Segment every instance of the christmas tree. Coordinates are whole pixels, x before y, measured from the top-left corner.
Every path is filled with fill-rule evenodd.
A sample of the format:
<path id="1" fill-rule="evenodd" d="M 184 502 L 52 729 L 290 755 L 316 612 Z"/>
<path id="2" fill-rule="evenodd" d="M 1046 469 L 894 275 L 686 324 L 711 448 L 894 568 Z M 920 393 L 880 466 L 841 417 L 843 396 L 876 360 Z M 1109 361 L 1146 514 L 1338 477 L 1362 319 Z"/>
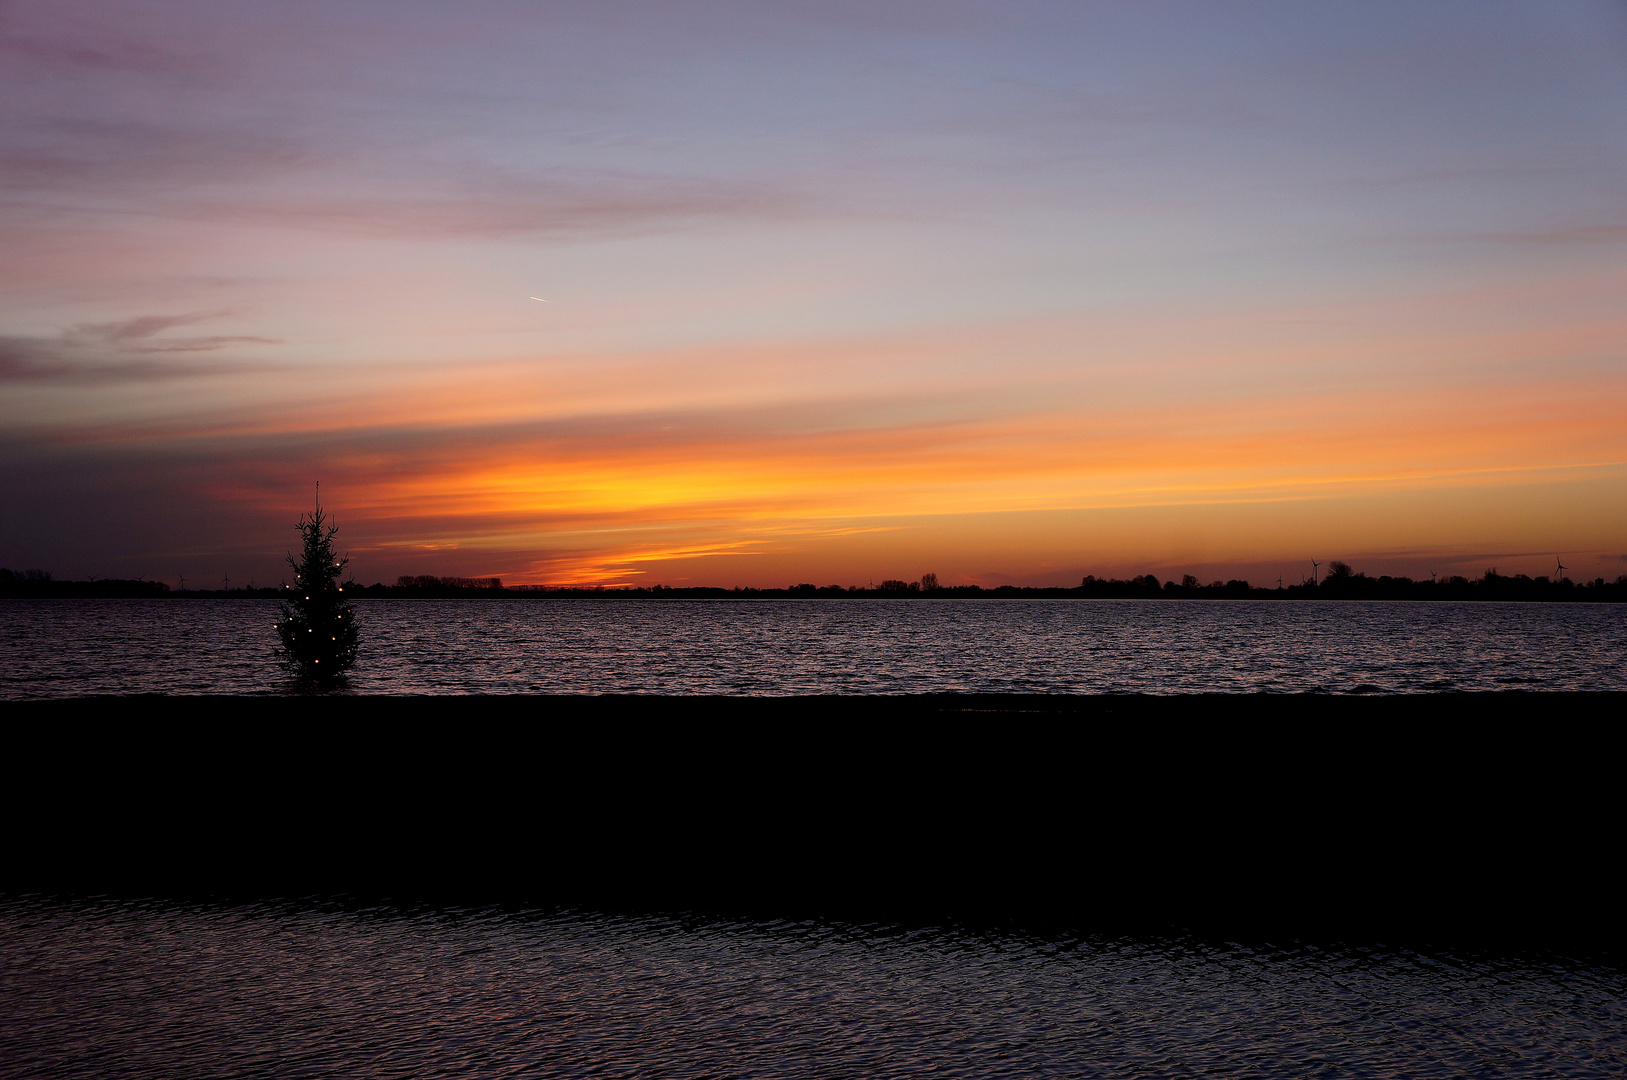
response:
<path id="1" fill-rule="evenodd" d="M 302 682 L 328 688 L 339 683 L 356 658 L 358 634 L 354 612 L 343 596 L 344 588 L 339 578 L 349 559 L 336 557 L 333 542 L 338 527 L 330 523 L 318 503 L 314 511 L 301 517 L 297 525 L 302 537 L 302 557 L 297 561 L 290 553 L 287 559 L 295 574 L 291 604 L 284 604 L 276 627 L 282 643 L 275 653 L 282 666 Z"/>

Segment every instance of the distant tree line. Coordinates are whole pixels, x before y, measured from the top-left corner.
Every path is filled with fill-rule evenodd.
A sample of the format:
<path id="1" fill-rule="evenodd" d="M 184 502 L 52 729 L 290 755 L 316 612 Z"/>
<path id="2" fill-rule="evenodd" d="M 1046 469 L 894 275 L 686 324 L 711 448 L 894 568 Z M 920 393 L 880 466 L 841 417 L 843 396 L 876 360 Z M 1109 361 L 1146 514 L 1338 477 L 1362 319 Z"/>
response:
<path id="1" fill-rule="evenodd" d="M 395 586 L 376 584 L 356 589 L 357 595 L 367 597 L 418 596 L 607 598 L 915 598 L 930 599 L 967 598 L 1230 599 L 1284 600 L 1289 599 L 1627 601 L 1627 574 L 1610 582 L 1600 577 L 1587 582 L 1522 575 L 1501 575 L 1493 568 L 1474 580 L 1461 576 L 1422 580 L 1390 576 L 1371 577 L 1338 560 L 1329 564 L 1326 578 L 1277 587 L 1260 587 L 1240 579 L 1203 583 L 1191 574 L 1167 582 L 1151 574 L 1123 579 L 1086 576 L 1077 587 L 945 586 L 930 572 L 917 580 L 887 579 L 873 586 L 801 583 L 782 588 L 634 586 L 502 586 L 500 578 L 400 578 Z"/>
<path id="2" fill-rule="evenodd" d="M 1077 587 L 942 585 L 933 573 L 916 580 L 888 579 L 874 586 L 801 583 L 784 588 L 631 586 L 504 586 L 499 577 L 400 576 L 393 585 L 345 583 L 346 595 L 353 598 L 589 598 L 593 599 L 804 598 L 896 599 L 1009 598 L 1336 600 L 1503 600 L 1578 602 L 1627 602 L 1627 575 L 1577 582 L 1568 577 L 1502 575 L 1494 568 L 1475 578 L 1456 576 L 1422 580 L 1387 575 L 1371 577 L 1337 560 L 1329 564 L 1325 577 L 1284 586 L 1260 587 L 1240 579 L 1203 583 L 1190 573 L 1179 580 L 1162 580 L 1151 574 L 1123 579 L 1086 575 Z M 0 596 L 120 597 L 163 596 L 198 598 L 283 598 L 288 594 L 283 587 L 221 590 L 172 590 L 163 583 L 143 580 L 55 581 L 45 571 L 0 571 Z"/>
<path id="3" fill-rule="evenodd" d="M 142 579 L 95 579 L 84 581 L 57 581 L 49 572 L 36 569 L 16 571 L 0 567 L 0 597 L 106 598 L 130 598 L 167 596 L 172 591 L 166 583 Z"/>
<path id="4" fill-rule="evenodd" d="M 394 587 L 395 591 L 411 591 L 416 595 L 437 595 L 449 592 L 461 594 L 473 590 L 499 590 L 503 588 L 501 577 L 470 578 L 466 577 L 439 577 L 432 575 L 421 575 L 413 576 L 403 575 L 397 579 Z M 382 586 L 374 585 L 373 590 Z"/>

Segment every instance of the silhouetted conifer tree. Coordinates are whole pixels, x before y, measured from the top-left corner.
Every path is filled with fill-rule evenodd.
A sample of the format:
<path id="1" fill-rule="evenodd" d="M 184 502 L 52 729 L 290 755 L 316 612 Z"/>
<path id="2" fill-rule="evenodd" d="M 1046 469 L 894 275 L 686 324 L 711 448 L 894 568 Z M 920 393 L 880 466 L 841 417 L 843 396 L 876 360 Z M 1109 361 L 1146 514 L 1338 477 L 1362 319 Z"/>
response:
<path id="1" fill-rule="evenodd" d="M 277 627 L 282 642 L 275 655 L 287 671 L 303 681 L 325 686 L 337 684 L 356 659 L 358 634 L 354 611 L 345 600 L 339 578 L 348 560 L 335 555 L 333 540 L 338 526 L 329 524 L 319 504 L 310 514 L 303 515 L 296 526 L 302 534 L 302 555 L 298 561 L 289 553 L 288 561 L 296 577 L 291 603 L 283 606 Z"/>

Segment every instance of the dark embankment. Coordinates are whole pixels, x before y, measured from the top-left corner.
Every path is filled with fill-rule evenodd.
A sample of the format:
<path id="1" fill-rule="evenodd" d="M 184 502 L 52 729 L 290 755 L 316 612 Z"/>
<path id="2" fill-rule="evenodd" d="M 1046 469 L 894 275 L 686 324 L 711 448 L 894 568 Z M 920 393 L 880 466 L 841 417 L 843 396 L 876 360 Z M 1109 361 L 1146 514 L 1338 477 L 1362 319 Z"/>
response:
<path id="1" fill-rule="evenodd" d="M 1177 927 L 1224 935 L 1414 938 L 1620 950 L 1616 877 L 1624 818 L 1620 797 L 1622 695 L 1516 694 L 1358 698 L 1303 697 L 525 698 L 127 698 L 8 704 L 3 889 L 221 897 L 329 894 L 453 903 L 501 901 L 748 913 L 1045 924 L 1109 932 Z"/>

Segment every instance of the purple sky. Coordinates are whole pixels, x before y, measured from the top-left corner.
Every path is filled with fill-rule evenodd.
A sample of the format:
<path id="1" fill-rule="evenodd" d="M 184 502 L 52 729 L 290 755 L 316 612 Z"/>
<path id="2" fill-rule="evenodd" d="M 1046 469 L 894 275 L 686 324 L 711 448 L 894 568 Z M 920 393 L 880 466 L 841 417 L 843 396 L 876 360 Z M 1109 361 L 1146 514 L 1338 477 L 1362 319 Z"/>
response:
<path id="1" fill-rule="evenodd" d="M 1621 3 L 1205 4 L 56 4 L 0 3 L 0 564 L 82 574 L 271 580 L 318 477 L 366 581 L 412 572 L 500 574 L 512 580 L 758 584 L 912 576 L 1044 583 L 1143 570 L 1296 579 L 1305 559 L 1346 557 L 1375 571 L 1550 569 L 1557 554 L 1587 577 L 1627 572 L 1627 12 Z"/>

